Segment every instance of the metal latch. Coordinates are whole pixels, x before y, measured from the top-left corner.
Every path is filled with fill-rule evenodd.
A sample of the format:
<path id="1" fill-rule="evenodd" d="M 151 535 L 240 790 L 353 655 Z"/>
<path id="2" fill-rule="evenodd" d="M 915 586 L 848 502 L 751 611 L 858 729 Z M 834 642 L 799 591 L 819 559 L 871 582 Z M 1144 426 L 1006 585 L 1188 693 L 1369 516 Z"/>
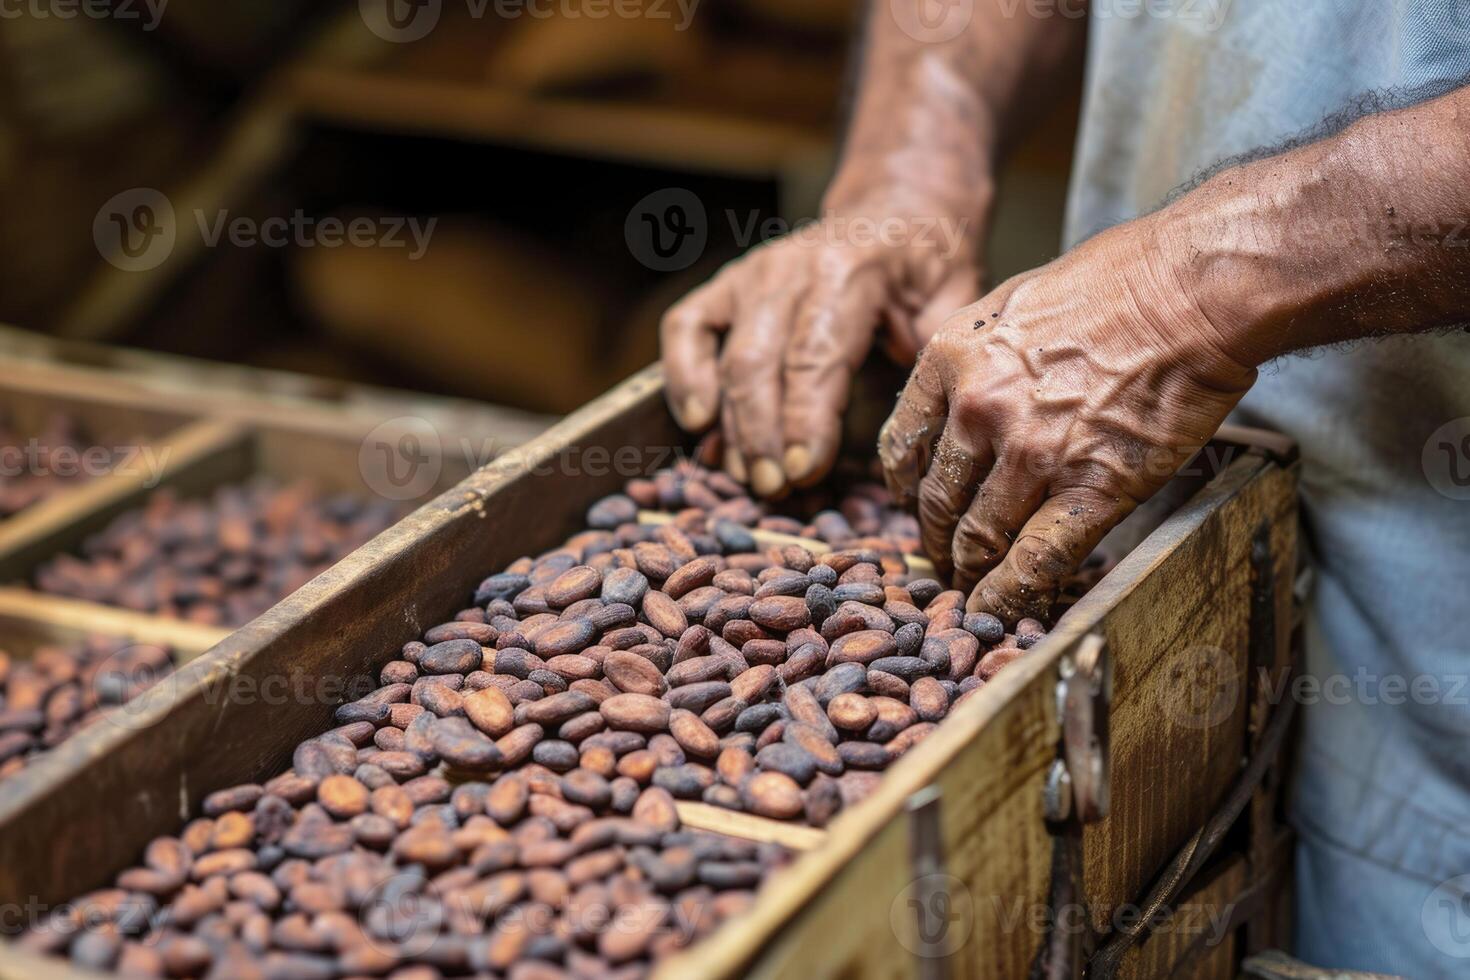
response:
<path id="1" fill-rule="evenodd" d="M 1098 822 L 1107 816 L 1110 804 L 1110 762 L 1109 717 L 1113 681 L 1111 660 L 1106 654 L 1106 642 L 1099 634 L 1089 634 L 1078 643 L 1077 648 L 1062 658 L 1057 693 L 1057 709 L 1062 728 L 1061 756 L 1052 764 L 1044 789 L 1045 816 L 1049 821 L 1060 822 L 1073 818 L 1083 824 Z"/>
<path id="2" fill-rule="evenodd" d="M 1061 659 L 1056 695 L 1058 716 L 1062 731 L 1061 745 L 1045 781 L 1043 806 L 1054 846 L 1049 894 L 1053 916 L 1030 973 L 1037 980 L 1080 980 L 1096 942 L 1090 924 L 1077 925 L 1074 917 L 1060 914 L 1068 910 L 1088 908 L 1084 885 L 1082 826 L 1106 818 L 1110 803 L 1110 755 L 1109 720 L 1112 691 L 1112 671 L 1103 636 L 1090 633 Z"/>

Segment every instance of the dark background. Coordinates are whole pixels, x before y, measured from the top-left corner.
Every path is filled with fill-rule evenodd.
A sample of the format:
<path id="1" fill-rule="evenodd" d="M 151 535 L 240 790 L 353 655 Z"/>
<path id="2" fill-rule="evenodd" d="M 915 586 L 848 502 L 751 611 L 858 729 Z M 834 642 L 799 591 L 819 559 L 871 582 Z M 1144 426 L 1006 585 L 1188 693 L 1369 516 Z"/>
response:
<path id="1" fill-rule="evenodd" d="M 171 0 L 156 21 L 140 0 L 91 0 L 90 14 L 62 15 L 68 0 L 38 0 L 33 12 L 0 18 L 0 322 L 60 338 L 102 342 L 472 398 L 553 413 L 569 410 L 657 356 L 657 317 L 670 302 L 744 249 L 730 225 L 812 215 L 832 166 L 862 0 L 701 0 L 684 30 L 672 0 L 645 0 L 641 17 L 594 16 L 596 0 L 537 0 L 540 17 L 514 6 L 442 0 L 434 26 L 421 39 L 397 43 L 374 34 L 360 4 L 256 0 Z M 1038 106 L 1037 127 L 1006 168 L 991 248 L 991 270 L 998 278 L 1046 261 L 1056 253 L 1076 105 Z M 227 216 L 437 220 L 424 255 L 410 259 L 408 248 L 207 245 L 198 235 L 196 213 L 212 222 Z M 162 263 L 144 272 L 115 268 L 93 232 L 115 196 L 140 187 L 160 192 L 173 204 L 176 242 Z M 685 269 L 651 270 L 624 232 L 638 202 L 671 189 L 690 191 L 704 209 L 705 246 Z"/>

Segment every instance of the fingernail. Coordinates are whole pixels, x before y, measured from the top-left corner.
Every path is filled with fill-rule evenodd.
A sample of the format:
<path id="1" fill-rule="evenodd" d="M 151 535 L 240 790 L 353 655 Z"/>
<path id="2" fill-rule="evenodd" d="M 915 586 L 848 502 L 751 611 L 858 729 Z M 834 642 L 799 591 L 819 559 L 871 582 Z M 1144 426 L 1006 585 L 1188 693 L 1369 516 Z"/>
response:
<path id="1" fill-rule="evenodd" d="M 782 469 L 774 460 L 767 458 L 759 458 L 753 466 L 751 487 L 761 496 L 771 496 L 779 492 L 785 484 L 785 479 Z"/>
<path id="2" fill-rule="evenodd" d="M 799 444 L 789 447 L 785 452 L 783 458 L 783 464 L 786 474 L 793 480 L 799 480 L 805 478 L 811 473 L 814 461 L 811 451 L 807 446 Z"/>
<path id="3" fill-rule="evenodd" d="M 690 395 L 683 403 L 680 420 L 683 427 L 690 430 L 701 430 L 708 427 L 713 422 L 713 410 L 702 400 L 698 396 Z"/>
<path id="4" fill-rule="evenodd" d="M 727 472 L 738 482 L 745 483 L 748 475 L 743 456 L 738 449 L 730 448 L 725 452 L 724 465 Z"/>

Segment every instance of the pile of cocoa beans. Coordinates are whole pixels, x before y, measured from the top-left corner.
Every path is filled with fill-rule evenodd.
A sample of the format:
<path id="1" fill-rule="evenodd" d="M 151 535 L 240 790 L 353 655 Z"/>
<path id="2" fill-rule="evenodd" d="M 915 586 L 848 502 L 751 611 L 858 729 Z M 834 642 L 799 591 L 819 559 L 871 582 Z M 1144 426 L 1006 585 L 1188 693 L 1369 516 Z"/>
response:
<path id="1" fill-rule="evenodd" d="M 801 519 L 775 518 L 724 475 L 684 462 L 591 507 L 586 530 L 550 552 L 520 559 L 480 582 L 470 605 L 410 643 L 381 668 L 377 690 L 336 708 L 337 728 L 297 745 L 290 769 L 268 781 L 221 790 L 204 800 L 203 817 L 150 845 L 140 865 L 25 934 L 21 944 L 95 968 L 143 976 L 278 977 L 388 976 L 397 980 L 469 975 L 513 978 L 636 977 L 747 907 L 764 875 L 789 857 L 780 848 L 681 829 L 676 800 L 684 799 L 820 826 L 873 791 L 883 769 L 923 739 L 947 713 L 1044 636 L 1043 624 L 1025 620 L 1010 631 L 995 617 L 964 612 L 964 595 L 908 573 L 903 557 L 918 548 L 914 527 L 871 486 Z M 838 548 L 822 555 L 794 543 L 762 548 L 751 526 L 821 540 Z M 658 523 L 640 523 L 640 509 L 662 509 Z"/>
<path id="2" fill-rule="evenodd" d="M 83 544 L 80 557 L 61 554 L 38 569 L 34 583 L 40 591 L 213 625 L 232 627 L 244 625 L 401 517 L 400 506 L 388 501 L 319 493 L 307 481 L 284 485 L 262 478 L 218 488 L 209 499 L 184 499 L 168 488 L 155 492 L 142 508 L 124 514 Z"/>
<path id="3" fill-rule="evenodd" d="M 121 705 L 173 671 L 172 653 L 164 647 L 98 636 L 77 644 L 41 646 L 23 659 L 0 650 L 0 780 L 15 773 L 111 708 Z"/>
<path id="4" fill-rule="evenodd" d="M 426 771 L 439 748 L 466 762 L 470 737 L 457 715 L 444 726 L 405 726 L 408 749 L 373 749 L 374 723 L 356 721 L 297 746 L 292 770 L 262 785 L 235 786 L 205 798 L 202 817 L 148 845 L 141 864 L 118 875 L 115 885 L 72 901 L 19 938 L 23 948 L 63 956 L 84 967 L 142 977 L 309 978 L 386 975 L 397 980 L 476 975 L 531 980 L 644 977 L 652 963 L 683 948 L 750 906 L 756 885 L 790 855 L 779 847 L 682 829 L 672 795 L 626 777 L 605 778 L 590 768 L 558 774 L 533 764 L 482 781 Z M 391 702 L 400 715 L 417 704 Z"/>
<path id="5" fill-rule="evenodd" d="M 43 430 L 26 434 L 0 420 L 0 518 L 8 517 L 94 476 L 98 470 L 109 470 L 116 460 L 116 452 L 111 448 L 90 445 L 82 436 L 80 424 L 63 412 L 49 416 Z"/>

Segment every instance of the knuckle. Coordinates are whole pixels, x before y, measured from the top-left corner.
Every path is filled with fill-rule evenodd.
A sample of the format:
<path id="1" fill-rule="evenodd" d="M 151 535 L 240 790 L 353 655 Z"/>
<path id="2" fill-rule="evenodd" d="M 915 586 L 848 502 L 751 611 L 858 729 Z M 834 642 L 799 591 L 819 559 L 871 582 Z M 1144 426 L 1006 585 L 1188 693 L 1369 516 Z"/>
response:
<path id="1" fill-rule="evenodd" d="M 687 297 L 665 311 L 660 321 L 660 332 L 665 342 L 669 341 L 698 328 L 702 320 L 700 303 L 695 297 Z"/>
<path id="2" fill-rule="evenodd" d="M 998 572 L 979 583 L 967 606 L 972 613 L 991 613 L 1009 626 L 1047 607 L 1048 601 L 1025 595 L 1025 586 L 1014 587 L 995 580 L 1002 575 Z"/>
<path id="3" fill-rule="evenodd" d="M 983 386 L 973 385 L 964 385 L 951 392 L 950 399 L 951 414 L 962 420 L 969 421 L 982 419 L 988 416 L 992 402 L 992 397 Z"/>
<path id="4" fill-rule="evenodd" d="M 954 525 L 954 514 L 953 491 L 945 485 L 933 469 L 919 481 L 917 507 L 922 527 L 938 529 L 948 529 Z"/>
<path id="5" fill-rule="evenodd" d="M 962 568 L 973 575 L 992 567 L 1005 556 L 1010 546 L 1009 540 L 995 527 L 968 514 L 956 525 L 953 547 L 955 568 Z"/>
<path id="6" fill-rule="evenodd" d="M 1023 585 L 1039 591 L 1050 588 L 1060 581 L 1074 569 L 1079 560 L 1066 548 L 1051 538 L 1036 534 L 1027 534 L 1018 539 L 1012 549 L 1010 560 L 1018 580 Z"/>
<path id="7" fill-rule="evenodd" d="M 766 373 L 769 365 L 769 356 L 756 348 L 744 345 L 727 347 L 721 357 L 720 363 L 723 373 L 732 381 Z"/>

